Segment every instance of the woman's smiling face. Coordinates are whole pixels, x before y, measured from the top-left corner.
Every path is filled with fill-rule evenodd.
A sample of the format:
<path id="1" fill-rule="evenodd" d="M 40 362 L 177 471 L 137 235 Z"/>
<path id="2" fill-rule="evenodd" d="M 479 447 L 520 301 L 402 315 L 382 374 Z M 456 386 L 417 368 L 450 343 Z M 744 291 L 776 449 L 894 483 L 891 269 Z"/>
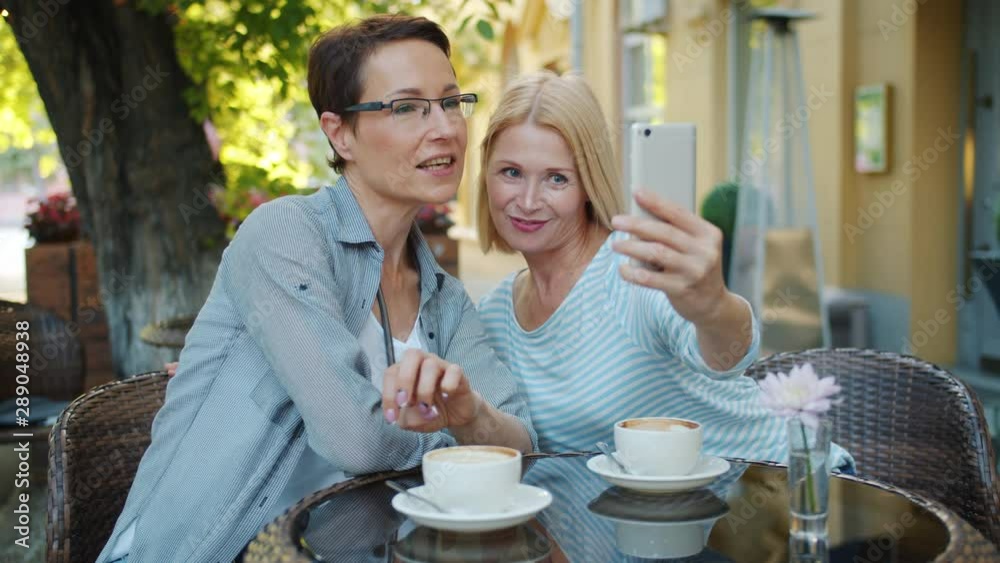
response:
<path id="1" fill-rule="evenodd" d="M 587 197 L 580 182 L 571 150 L 560 134 L 553 129 L 526 122 L 504 129 L 494 140 L 488 162 L 486 182 L 491 217 L 499 235 L 512 249 L 527 255 L 555 250 L 584 236 L 588 226 L 586 207 Z"/>

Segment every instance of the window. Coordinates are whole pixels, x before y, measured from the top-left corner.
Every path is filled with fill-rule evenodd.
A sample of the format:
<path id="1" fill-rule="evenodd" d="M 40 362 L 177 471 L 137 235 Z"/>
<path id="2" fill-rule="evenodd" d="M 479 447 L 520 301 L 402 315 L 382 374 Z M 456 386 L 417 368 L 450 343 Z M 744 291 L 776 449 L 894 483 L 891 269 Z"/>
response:
<path id="1" fill-rule="evenodd" d="M 629 185 L 628 169 L 629 139 L 627 133 L 632 124 L 637 122 L 662 123 L 666 117 L 667 91 L 666 78 L 667 66 L 667 24 L 668 0 L 619 0 L 622 44 L 621 79 L 622 89 L 622 128 L 619 132 L 623 140 L 622 149 L 625 187 Z"/>

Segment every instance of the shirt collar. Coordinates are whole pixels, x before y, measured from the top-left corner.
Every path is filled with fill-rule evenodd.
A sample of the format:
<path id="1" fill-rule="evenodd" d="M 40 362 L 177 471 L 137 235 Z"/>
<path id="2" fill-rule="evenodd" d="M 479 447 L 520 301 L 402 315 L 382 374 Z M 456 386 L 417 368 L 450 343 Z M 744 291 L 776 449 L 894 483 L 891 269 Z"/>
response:
<path id="1" fill-rule="evenodd" d="M 328 190 L 336 219 L 333 223 L 332 228 L 335 239 L 343 243 L 357 244 L 376 241 L 369 225 L 353 193 L 349 187 L 345 178 L 341 176 L 335 185 Z"/>
<path id="2" fill-rule="evenodd" d="M 377 243 L 371 228 L 345 178 L 341 176 L 335 185 L 327 190 L 330 197 L 336 218 L 332 226 L 334 238 L 340 242 L 350 244 Z M 440 266 L 418 227 L 414 224 L 411 228 L 408 242 L 414 251 L 420 271 L 421 289 L 423 294 L 440 291 L 444 284 L 445 272 Z"/>

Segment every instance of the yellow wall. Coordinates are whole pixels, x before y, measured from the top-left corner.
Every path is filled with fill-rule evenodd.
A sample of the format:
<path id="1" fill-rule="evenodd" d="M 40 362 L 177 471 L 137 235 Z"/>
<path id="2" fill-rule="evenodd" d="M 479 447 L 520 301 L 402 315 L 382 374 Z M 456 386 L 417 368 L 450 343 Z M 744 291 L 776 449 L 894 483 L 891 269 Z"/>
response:
<path id="1" fill-rule="evenodd" d="M 856 261 L 855 287 L 909 297 L 912 285 L 912 188 L 900 165 L 913 153 L 914 73 L 916 22 L 903 26 L 897 31 L 884 35 L 878 23 L 891 18 L 893 3 L 889 0 L 853 0 L 857 8 L 854 26 L 857 33 L 844 39 L 857 42 L 858 52 L 852 86 L 887 82 L 892 90 L 889 126 L 891 143 L 889 172 L 885 174 L 856 174 L 852 165 L 848 172 L 846 188 L 856 200 L 857 207 L 845 210 L 845 221 L 864 230 L 844 246 L 848 258 Z M 902 194 L 895 195 L 890 205 L 878 200 L 880 194 L 885 202 L 895 182 L 903 182 Z M 869 224 L 858 207 L 867 211 L 873 219 Z"/>
<path id="2" fill-rule="evenodd" d="M 618 62 L 621 56 L 621 51 L 619 45 L 618 20 L 614 2 L 606 0 L 574 3 L 583 11 L 582 72 L 595 94 L 609 123 L 609 127 L 613 135 L 620 130 L 621 115 L 620 100 L 620 75 Z"/>
<path id="3" fill-rule="evenodd" d="M 520 59 L 522 73 L 537 71 L 546 67 L 556 70 L 568 70 L 570 62 L 571 33 L 568 18 L 558 16 L 549 13 L 543 0 L 529 0 L 524 4 L 518 37 L 518 52 Z"/>
<path id="4" fill-rule="evenodd" d="M 801 22 L 798 26 L 803 71 L 804 91 L 809 92 L 815 89 L 833 94 L 830 99 L 811 112 L 808 123 L 812 153 L 818 224 L 824 263 L 824 275 L 827 285 L 842 286 L 853 283 L 852 275 L 845 271 L 844 247 L 846 240 L 843 230 L 844 210 L 851 207 L 843 195 L 847 172 L 851 170 L 853 157 L 852 106 L 853 85 L 850 74 L 853 70 L 849 44 L 841 40 L 850 24 L 850 2 L 823 0 L 802 0 L 800 8 L 818 14 L 816 19 Z"/>
<path id="5" fill-rule="evenodd" d="M 910 303 L 910 340 L 919 345 L 912 352 L 928 360 L 945 363 L 954 362 L 957 324 L 954 308 L 947 303 L 948 292 L 955 287 L 955 250 L 957 243 L 957 173 L 959 165 L 957 143 L 934 145 L 941 128 L 957 132 L 962 31 L 961 3 L 948 0 L 927 0 L 910 16 L 901 11 L 902 4 L 889 0 L 800 0 L 797 6 L 818 12 L 822 19 L 799 26 L 806 85 L 830 83 L 839 96 L 837 103 L 813 113 L 810 123 L 827 282 L 901 297 Z M 853 164 L 853 93 L 856 86 L 887 82 L 891 89 L 890 140 L 890 166 L 887 174 L 857 174 Z M 925 153 L 936 161 L 924 170 L 918 165 Z M 926 327 L 937 316 L 936 327 Z"/>
<path id="6" fill-rule="evenodd" d="M 728 179 L 729 173 L 726 169 L 728 103 L 726 94 L 727 74 L 727 30 L 732 12 L 724 0 L 698 0 L 690 2 L 672 2 L 669 17 L 667 88 L 667 121 L 694 122 L 697 128 L 697 161 L 696 170 L 697 196 L 699 201 L 717 184 Z"/>
<path id="7" fill-rule="evenodd" d="M 916 53 L 914 105 L 910 118 L 914 124 L 912 154 L 925 160 L 926 172 L 917 166 L 922 175 L 913 185 L 912 234 L 911 252 L 914 259 L 912 281 L 911 339 L 919 356 L 938 363 L 954 363 L 957 338 L 957 312 L 953 304 L 948 303 L 948 294 L 956 289 L 955 273 L 958 232 L 959 193 L 958 174 L 960 162 L 958 134 L 959 121 L 962 43 L 962 17 L 961 2 L 930 0 L 916 14 Z M 927 336 L 927 345 L 922 345 L 921 332 Z"/>

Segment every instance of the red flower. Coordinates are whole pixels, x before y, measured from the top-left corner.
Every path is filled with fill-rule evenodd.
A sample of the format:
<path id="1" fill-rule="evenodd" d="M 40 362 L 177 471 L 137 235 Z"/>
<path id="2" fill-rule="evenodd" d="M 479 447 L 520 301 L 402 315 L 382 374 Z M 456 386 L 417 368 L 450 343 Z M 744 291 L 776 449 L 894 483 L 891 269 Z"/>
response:
<path id="1" fill-rule="evenodd" d="M 79 239 L 80 229 L 80 215 L 74 198 L 69 193 L 59 193 L 40 200 L 31 200 L 36 209 L 28 214 L 26 221 L 26 227 L 33 238 L 39 243 L 69 241 Z"/>

